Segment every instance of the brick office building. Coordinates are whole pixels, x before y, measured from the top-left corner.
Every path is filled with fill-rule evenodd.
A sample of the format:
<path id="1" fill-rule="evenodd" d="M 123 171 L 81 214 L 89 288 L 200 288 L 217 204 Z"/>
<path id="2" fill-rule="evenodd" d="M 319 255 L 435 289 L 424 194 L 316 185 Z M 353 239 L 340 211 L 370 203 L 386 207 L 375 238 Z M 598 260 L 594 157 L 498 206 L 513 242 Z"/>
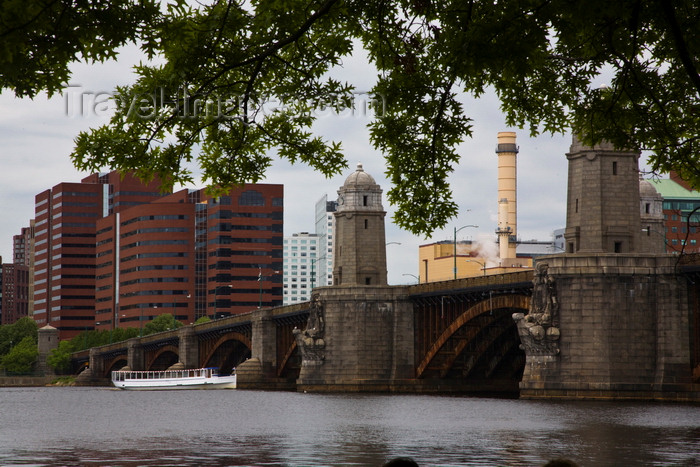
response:
<path id="1" fill-rule="evenodd" d="M 187 325 L 202 316 L 218 317 L 250 311 L 260 306 L 276 306 L 282 304 L 282 257 L 283 185 L 255 184 L 234 188 L 225 196 L 209 197 L 204 190 L 182 190 L 147 204 L 129 208 L 99 220 L 97 224 L 96 307 L 96 328 L 111 329 L 117 327 L 140 327 L 160 314 L 169 313 Z"/>
<path id="2" fill-rule="evenodd" d="M 2 264 L 0 287 L 0 311 L 0 324 L 4 325 L 13 323 L 23 317 L 30 316 L 32 312 L 32 299 L 33 291 L 30 272 L 31 264 L 31 250 L 33 243 L 33 224 L 29 227 L 22 228 L 20 234 L 13 236 L 13 263 Z"/>
<path id="3" fill-rule="evenodd" d="M 95 272 L 96 224 L 99 219 L 128 207 L 149 202 L 161 197 L 158 180 L 145 185 L 133 176 L 122 177 L 116 171 L 105 175 L 95 174 L 86 177 L 79 183 L 61 183 L 37 195 L 35 199 L 34 284 L 34 304 L 33 317 L 39 327 L 49 324 L 58 329 L 60 338 L 64 339 L 73 337 L 82 331 L 93 329 L 95 321 Z"/>
<path id="4" fill-rule="evenodd" d="M 177 194 L 153 202 L 130 207 L 98 220 L 96 232 L 96 252 L 95 325 L 97 329 L 111 329 L 115 327 L 139 327 L 161 314 L 169 313 L 179 320 L 188 323 L 193 321 L 193 309 L 187 298 L 193 294 L 192 285 L 194 281 L 194 256 L 190 251 L 193 246 L 193 230 L 194 204 L 178 202 Z"/>
<path id="5" fill-rule="evenodd" d="M 276 184 L 257 184 L 234 188 L 226 196 L 211 198 L 202 193 L 197 214 L 198 247 L 196 251 L 201 280 L 205 278 L 207 313 L 220 316 L 250 311 L 259 307 L 278 306 L 283 304 L 283 186 Z M 206 274 L 202 271 L 206 263 Z M 205 310 L 197 310 L 198 315 Z M 206 231 L 206 243 L 203 235 Z"/>
<path id="6" fill-rule="evenodd" d="M 158 180 L 145 185 L 134 177 L 113 172 L 105 175 L 93 174 L 76 183 L 62 183 L 36 196 L 35 215 L 34 319 L 40 327 L 48 323 L 57 328 L 61 339 L 70 338 L 85 330 L 123 327 L 140 327 L 160 314 L 169 313 L 184 323 L 190 323 L 202 316 L 219 316 L 250 311 L 260 306 L 274 306 L 282 304 L 282 274 L 283 185 L 247 185 L 233 189 L 226 196 L 210 197 L 202 190 L 184 190 L 171 194 L 161 194 Z"/>
<path id="7" fill-rule="evenodd" d="M 28 316 L 29 292 L 29 268 L 21 264 L 7 263 L 2 265 L 2 311 L 0 324 L 5 325 L 15 323 L 18 319 Z"/>

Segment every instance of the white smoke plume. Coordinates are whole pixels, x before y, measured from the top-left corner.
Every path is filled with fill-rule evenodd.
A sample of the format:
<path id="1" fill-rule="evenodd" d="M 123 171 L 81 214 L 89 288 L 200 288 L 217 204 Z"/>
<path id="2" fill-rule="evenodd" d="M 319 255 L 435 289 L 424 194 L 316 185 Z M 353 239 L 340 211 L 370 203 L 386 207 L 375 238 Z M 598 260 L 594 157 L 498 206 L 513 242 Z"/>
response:
<path id="1" fill-rule="evenodd" d="M 473 251 L 477 257 L 484 258 L 487 268 L 499 266 L 500 262 L 499 253 L 499 248 L 492 235 L 482 233 L 477 236 L 475 248 L 474 246 Z"/>

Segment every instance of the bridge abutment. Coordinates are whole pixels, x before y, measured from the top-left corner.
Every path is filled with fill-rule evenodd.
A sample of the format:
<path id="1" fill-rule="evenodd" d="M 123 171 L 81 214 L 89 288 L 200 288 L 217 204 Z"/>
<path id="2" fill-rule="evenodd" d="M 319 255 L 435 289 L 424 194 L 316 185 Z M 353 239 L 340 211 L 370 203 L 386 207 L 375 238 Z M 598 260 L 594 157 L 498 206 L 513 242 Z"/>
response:
<path id="1" fill-rule="evenodd" d="M 549 256 L 538 263 L 539 288 L 536 278 L 530 317 L 515 316 L 526 355 L 526 364 L 521 386 L 521 397 L 532 398 L 695 399 L 690 362 L 689 311 L 686 280 L 675 272 L 675 258 L 671 256 L 609 254 Z M 546 307 L 557 312 L 548 317 Z"/>

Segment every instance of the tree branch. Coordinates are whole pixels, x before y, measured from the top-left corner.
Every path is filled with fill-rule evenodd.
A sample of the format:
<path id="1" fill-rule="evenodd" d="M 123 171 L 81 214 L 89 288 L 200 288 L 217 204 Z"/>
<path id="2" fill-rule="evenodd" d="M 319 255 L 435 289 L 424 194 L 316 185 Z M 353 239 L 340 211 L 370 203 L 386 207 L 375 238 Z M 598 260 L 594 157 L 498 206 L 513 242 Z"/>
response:
<path id="1" fill-rule="evenodd" d="M 674 10 L 673 2 L 666 0 L 658 0 L 657 2 L 664 13 L 672 36 L 674 40 L 679 57 L 691 81 L 695 87 L 698 94 L 700 94 L 700 76 L 691 56 L 689 52 Z"/>

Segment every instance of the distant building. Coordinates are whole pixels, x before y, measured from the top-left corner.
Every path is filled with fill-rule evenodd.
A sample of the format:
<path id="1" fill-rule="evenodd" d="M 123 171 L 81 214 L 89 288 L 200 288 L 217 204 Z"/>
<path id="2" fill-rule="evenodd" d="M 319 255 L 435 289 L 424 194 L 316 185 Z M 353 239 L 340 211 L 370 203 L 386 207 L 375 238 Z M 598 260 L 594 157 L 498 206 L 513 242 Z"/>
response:
<path id="1" fill-rule="evenodd" d="M 320 236 L 306 232 L 300 232 L 284 238 L 284 305 L 293 304 L 310 300 L 312 290 L 315 286 L 328 284 L 318 284 L 324 277 L 319 275 L 318 266 Z"/>
<path id="2" fill-rule="evenodd" d="M 26 265 L 6 263 L 2 265 L 2 311 L 0 324 L 5 325 L 15 323 L 18 319 L 28 316 L 29 290 L 29 269 Z"/>
<path id="3" fill-rule="evenodd" d="M 503 260 L 496 255 L 486 256 L 478 244 L 469 240 L 455 242 L 446 240 L 419 246 L 419 283 L 454 280 L 456 271 L 456 279 L 482 275 L 497 274 L 532 267 L 532 259 L 545 254 L 552 254 L 552 242 L 545 242 L 533 240 L 525 241 L 518 241 L 514 244 L 516 252 L 516 257 Z"/>
<path id="4" fill-rule="evenodd" d="M 249 185 L 233 188 L 228 194 L 216 197 L 208 196 L 204 190 L 183 190 L 174 194 L 161 193 L 158 180 L 145 185 L 134 177 L 113 172 L 88 176 L 79 183 L 62 183 L 37 195 L 35 208 L 34 319 L 40 327 L 48 323 L 57 328 L 61 339 L 71 338 L 83 330 L 142 326 L 159 314 L 168 313 L 185 323 L 190 323 L 202 316 L 218 317 L 282 304 L 283 185 Z"/>
<path id="5" fill-rule="evenodd" d="M 333 278 L 332 274 L 333 268 L 334 240 L 335 219 L 334 212 L 336 212 L 338 205 L 337 201 L 329 201 L 326 194 L 316 203 L 315 210 L 315 233 L 318 237 L 319 241 L 318 250 L 318 256 L 316 266 L 316 286 L 332 285 Z"/>
<path id="6" fill-rule="evenodd" d="M 459 241 L 455 244 L 453 241 L 446 240 L 419 246 L 419 283 L 453 280 L 455 276 L 455 264 L 457 278 L 469 277 L 484 274 L 485 259 L 479 257 L 471 240 Z"/>
<path id="7" fill-rule="evenodd" d="M 0 309 L 0 324 L 11 324 L 23 317 L 31 316 L 33 300 L 32 268 L 33 222 L 28 227 L 22 228 L 20 234 L 13 236 L 13 263 L 2 264 L 0 272 Z"/>
<path id="8" fill-rule="evenodd" d="M 651 179 L 650 182 L 663 199 L 664 230 L 660 232 L 651 231 L 650 235 L 661 235 L 665 238 L 666 246 L 666 252 L 676 254 L 683 253 L 700 253 L 700 209 L 691 214 L 695 209 L 700 208 L 700 192 L 692 188 L 675 174 L 671 174 L 671 179 Z"/>
<path id="9" fill-rule="evenodd" d="M 135 205 L 147 203 L 162 196 L 158 180 L 145 185 L 135 177 L 127 175 L 122 178 L 116 171 L 105 175 L 95 174 L 86 177 L 79 183 L 61 183 L 37 195 L 35 201 L 34 288 L 34 304 L 33 317 L 39 327 L 49 324 L 58 329 L 61 339 L 71 338 L 82 331 L 93 329 L 95 324 L 95 278 L 96 224 L 99 219 Z"/>
<path id="10" fill-rule="evenodd" d="M 188 324 L 203 316 L 216 318 L 282 304 L 282 273 L 283 185 L 256 184 L 233 188 L 226 196 L 210 197 L 203 190 L 182 190 L 149 203 L 135 206 L 97 221 L 96 316 L 98 329 L 141 326 L 161 314 L 167 313 Z"/>

